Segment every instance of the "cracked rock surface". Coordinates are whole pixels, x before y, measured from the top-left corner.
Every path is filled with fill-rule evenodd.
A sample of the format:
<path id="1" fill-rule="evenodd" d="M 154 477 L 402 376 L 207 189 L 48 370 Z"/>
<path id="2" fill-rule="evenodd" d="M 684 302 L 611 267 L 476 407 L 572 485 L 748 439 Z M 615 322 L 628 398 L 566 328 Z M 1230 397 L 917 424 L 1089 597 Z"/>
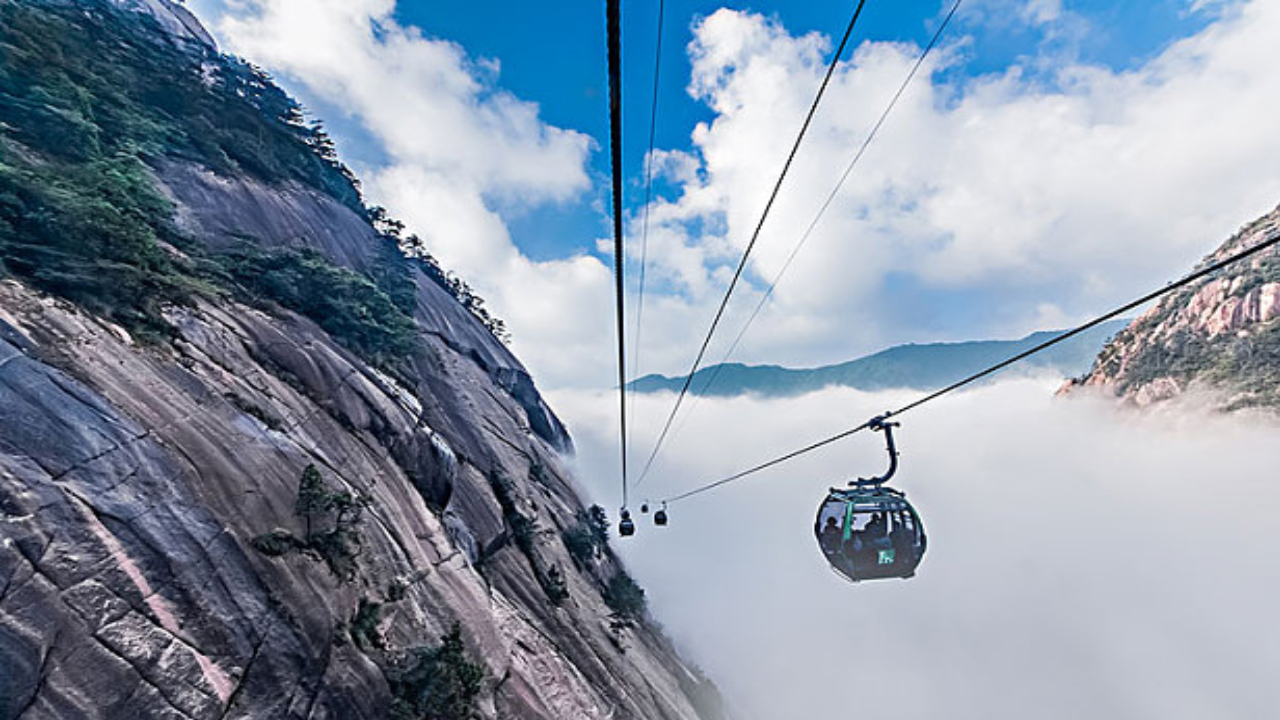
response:
<path id="1" fill-rule="evenodd" d="M 572 443 L 516 358 L 441 288 L 419 276 L 420 349 L 396 378 L 367 365 L 309 320 L 288 312 L 210 300 L 166 311 L 178 335 L 169 345 L 139 345 L 126 332 L 12 280 L 0 281 L 0 720 L 70 718 L 386 718 L 393 698 L 380 666 L 394 652 L 435 644 L 457 622 L 470 654 L 486 667 L 479 712 L 483 718 L 687 720 L 722 717 L 715 691 L 647 620 L 616 628 L 600 593 L 620 564 L 610 553 L 584 564 L 574 562 L 560 536 L 583 508 L 561 459 Z M 357 216 L 315 192 L 211 176 L 195 166 L 168 165 L 155 168 L 187 231 L 211 244 L 231 235 L 267 244 L 304 244 L 358 269 L 370 229 Z M 252 539 L 279 529 L 299 536 L 304 530 L 295 509 L 300 473 L 314 463 L 330 487 L 368 497 L 355 576 L 344 582 L 306 552 L 271 557 L 254 548 Z M 378 604 L 373 643 L 357 641 L 351 627 L 362 604 Z M 554 569 L 569 596 L 555 605 L 541 582 Z M 512 542 L 511 512 L 533 521 L 526 543 Z"/>
<path id="2" fill-rule="evenodd" d="M 1063 387 L 1064 392 L 1087 387 L 1117 396 L 1122 402 L 1143 408 L 1193 392 L 1202 395 L 1222 411 L 1258 408 L 1273 411 L 1280 410 L 1280 285 L 1280 247 L 1274 246 L 1168 294 L 1121 331 L 1103 350 L 1089 373 Z M 1280 207 L 1243 227 L 1202 261 L 1202 268 L 1280 235 Z"/>
<path id="3" fill-rule="evenodd" d="M 695 718 L 689 674 L 666 640 L 646 625 L 611 631 L 599 588 L 616 561 L 606 556 L 594 567 L 577 569 L 559 536 L 581 507 L 553 446 L 530 430 L 524 409 L 479 363 L 427 335 L 433 374 L 412 388 L 364 365 L 304 318 L 210 303 L 170 313 L 181 337 L 170 347 L 138 347 L 116 329 L 8 280 L 0 285 L 0 617 L 0 718 L 381 718 L 392 700 L 375 652 L 361 650 L 346 631 L 362 600 L 382 604 L 378 630 L 389 649 L 431 645 L 456 621 L 487 672 L 482 707 L 485 718 Z M 251 538 L 278 528 L 301 532 L 294 508 L 300 470 L 315 463 L 330 484 L 370 497 L 356 579 L 342 583 L 320 563 L 298 554 L 269 558 L 251 547 Z M 520 511 L 536 521 L 536 560 L 565 574 L 570 598 L 555 607 L 540 587 L 532 559 L 503 537 L 510 532 L 490 484 L 496 475 L 511 479 Z"/>

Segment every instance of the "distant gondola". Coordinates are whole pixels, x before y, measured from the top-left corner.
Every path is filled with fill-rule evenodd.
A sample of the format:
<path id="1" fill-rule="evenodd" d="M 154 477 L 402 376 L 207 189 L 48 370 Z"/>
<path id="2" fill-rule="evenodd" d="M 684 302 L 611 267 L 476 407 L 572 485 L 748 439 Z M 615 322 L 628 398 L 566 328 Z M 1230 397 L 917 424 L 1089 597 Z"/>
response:
<path id="1" fill-rule="evenodd" d="M 821 550 L 835 572 L 850 581 L 913 577 L 925 551 L 927 540 L 920 518 L 903 493 L 885 485 L 897 470 L 897 454 L 891 430 L 897 425 L 876 417 L 871 424 L 871 429 L 884 432 L 890 459 L 889 469 L 883 476 L 853 480 L 847 489 L 832 488 L 819 508 L 815 524 L 815 531 Z"/>

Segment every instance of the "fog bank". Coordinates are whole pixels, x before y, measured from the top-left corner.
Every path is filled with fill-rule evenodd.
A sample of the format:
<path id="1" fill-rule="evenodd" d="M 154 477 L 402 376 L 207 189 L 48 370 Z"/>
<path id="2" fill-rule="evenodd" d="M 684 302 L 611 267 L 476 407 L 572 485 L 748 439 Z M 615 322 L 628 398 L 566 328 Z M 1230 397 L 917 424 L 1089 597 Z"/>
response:
<path id="1" fill-rule="evenodd" d="M 616 543 L 647 590 L 653 612 L 693 659 L 716 679 L 744 720 L 792 720 L 799 717 L 845 718 L 872 711 L 885 718 L 1256 718 L 1275 712 L 1274 677 L 1280 677 L 1280 629 L 1271 612 L 1280 589 L 1280 546 L 1271 533 L 1279 507 L 1280 424 L 1264 417 L 1212 416 L 1189 405 L 1140 414 L 1095 397 L 1052 398 L 1056 381 L 1013 380 L 943 399 L 905 416 L 898 435 L 902 464 L 895 481 L 921 512 L 931 543 L 916 579 L 849 584 L 827 569 L 811 532 L 814 513 L 829 486 L 884 470 L 883 440 L 868 432 L 671 508 L 672 526 L 658 529 L 644 516 L 636 537 Z M 836 432 L 916 396 L 912 393 L 868 393 L 836 389 L 792 399 L 705 399 L 633 497 L 666 497 Z M 617 514 L 616 394 L 561 393 L 552 398 L 579 445 L 580 476 L 590 495 Z M 673 396 L 640 396 L 637 439 L 655 431 Z"/>

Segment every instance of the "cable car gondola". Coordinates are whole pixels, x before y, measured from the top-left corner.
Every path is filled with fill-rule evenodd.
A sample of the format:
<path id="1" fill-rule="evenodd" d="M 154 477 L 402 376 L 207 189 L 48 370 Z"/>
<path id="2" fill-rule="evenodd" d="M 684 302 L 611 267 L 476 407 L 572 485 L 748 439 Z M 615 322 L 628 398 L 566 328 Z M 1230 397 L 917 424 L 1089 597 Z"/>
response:
<path id="1" fill-rule="evenodd" d="M 628 509 L 623 508 L 620 512 L 619 535 L 625 537 L 632 536 L 635 532 L 635 524 Z"/>
<path id="2" fill-rule="evenodd" d="M 884 432 L 891 464 L 884 475 L 851 481 L 846 489 L 832 488 L 819 508 L 815 524 L 815 532 L 821 550 L 835 572 L 851 582 L 876 579 L 912 577 L 925 552 L 927 540 L 920 518 L 903 493 L 885 485 L 897 470 L 897 454 L 891 430 L 899 424 L 886 422 L 883 416 L 869 422 L 870 429 Z"/>

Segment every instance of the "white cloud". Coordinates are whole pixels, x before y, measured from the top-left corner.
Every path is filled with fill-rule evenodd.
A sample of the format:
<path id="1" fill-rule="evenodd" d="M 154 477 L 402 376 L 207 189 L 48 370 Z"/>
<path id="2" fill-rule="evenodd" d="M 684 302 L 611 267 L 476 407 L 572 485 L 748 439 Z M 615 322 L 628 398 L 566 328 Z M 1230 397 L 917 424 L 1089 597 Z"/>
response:
<path id="1" fill-rule="evenodd" d="M 1280 627 L 1271 620 L 1280 577 L 1275 555 L 1273 509 L 1280 498 L 1273 471 L 1280 458 L 1276 420 L 1225 416 L 1183 407 L 1147 415 L 1124 411 L 1098 398 L 1053 399 L 1054 382 L 1018 380 L 954 395 L 905 416 L 898 437 L 903 460 L 896 481 L 922 513 L 931 544 L 916 579 L 850 585 L 827 570 L 812 534 L 813 515 L 826 490 L 855 474 L 880 473 L 886 463 L 881 439 L 865 433 L 732 485 L 671 506 L 671 526 L 659 530 L 644 516 L 635 539 L 617 541 L 667 631 L 716 679 L 747 720 L 855 717 L 1072 720 L 1083 717 L 1238 718 L 1267 716 L 1275 705 L 1270 679 L 1280 672 Z M 835 390 L 787 400 L 707 399 L 634 497 L 661 498 L 834 433 L 916 395 Z M 569 421 L 590 491 L 614 514 L 617 498 L 612 397 L 560 392 L 552 398 Z M 665 410 L 668 398 L 642 398 L 641 416 Z"/>
<path id="2" fill-rule="evenodd" d="M 506 193 L 531 201 L 567 199 L 589 187 L 583 164 L 590 142 L 586 135 L 546 125 L 538 117 L 538 106 L 518 99 L 496 87 L 497 63 L 473 60 L 456 43 L 424 37 L 416 28 L 399 26 L 392 18 L 395 0 L 244 0 L 233 4 L 218 29 L 234 51 L 305 83 L 310 91 L 358 116 L 398 163 L 409 163 L 445 174 L 454 182 L 467 180 L 486 193 Z"/>
<path id="3" fill-rule="evenodd" d="M 421 238 L 442 263 L 476 287 L 514 332 L 516 352 L 532 367 L 540 383 L 555 385 L 596 385 L 609 382 L 608 364 L 596 361 L 609 356 L 606 329 L 612 323 L 609 268 L 585 253 L 547 262 L 534 262 L 519 252 L 496 205 L 519 208 L 577 200 L 590 188 L 586 165 L 593 143 L 585 134 L 548 125 L 539 118 L 538 107 L 501 89 L 497 61 L 472 58 L 456 43 L 424 37 L 418 29 L 397 24 L 392 17 L 395 0 L 240 0 L 228 4 L 215 27 L 226 49 L 251 59 L 355 117 L 388 156 L 390 162 L 365 174 L 365 190 L 371 201 L 385 206 Z"/>
<path id="4" fill-rule="evenodd" d="M 1270 120 L 1280 115 L 1280 75 L 1270 57 L 1280 26 L 1280 5 L 1255 1 L 1224 14 L 1203 32 L 1173 45 L 1142 67 L 1124 73 L 1080 64 L 1059 65 L 1052 87 L 1015 67 L 1002 74 L 961 81 L 935 71 L 963 61 L 963 43 L 935 55 L 902 100 L 778 290 L 774 306 L 749 337 L 746 358 L 829 361 L 930 332 L 928 311 L 908 317 L 883 311 L 920 293 L 939 298 L 977 293 L 991 305 L 986 319 L 953 331 L 957 334 L 1016 333 L 1031 329 L 1049 303 L 1071 318 L 1094 312 L 1179 274 L 1233 230 L 1280 201 L 1280 140 Z M 792 37 L 775 22 L 757 15 L 721 9 L 694 28 L 692 95 L 717 113 L 692 133 L 696 171 L 683 165 L 673 177 L 682 194 L 671 203 L 662 202 L 651 220 L 671 234 L 708 220 L 725 228 L 700 264 L 714 268 L 724 261 L 723 243 L 743 249 L 824 68 L 822 37 Z M 753 280 L 772 277 L 919 52 L 916 47 L 866 42 L 838 69 L 752 259 Z M 1075 21 L 1052 2 L 1023 5 L 1029 19 L 1048 24 Z M 680 277 L 698 277 L 688 255 L 666 271 Z M 671 237 L 665 243 L 696 252 L 703 237 Z"/>
<path id="5" fill-rule="evenodd" d="M 1052 22 L 1061 18 L 1063 12 L 1061 0 L 1029 0 L 1022 11 L 1024 16 L 1028 21 L 1038 25 Z"/>
<path id="6" fill-rule="evenodd" d="M 1191 0 L 1185 4 L 1187 5 L 1184 14 L 1207 13 L 1220 13 L 1230 9 L 1246 0 Z"/>
<path id="7" fill-rule="evenodd" d="M 975 21 L 985 27 L 993 27 L 999 29 L 1031 27 L 1052 33 L 1058 32 L 1063 28 L 1064 20 L 1070 19 L 1070 25 L 1074 26 L 1079 16 L 1064 8 L 1062 0 L 978 0 L 963 4 L 964 12 L 971 22 Z M 942 6 L 944 11 L 950 8 L 952 2 L 947 2 Z"/>
<path id="8" fill-rule="evenodd" d="M 1280 138 L 1271 127 L 1280 110 L 1280 74 L 1270 60 L 1272 39 L 1280 33 L 1280 5 L 1259 0 L 1222 9 L 1208 28 L 1129 72 L 1079 65 L 1058 47 L 1037 50 L 1004 73 L 976 78 L 938 70 L 962 65 L 973 38 L 953 35 L 911 86 L 750 333 L 738 358 L 799 365 L 843 360 L 896 342 L 1018 335 L 1050 321 L 1082 318 L 1182 272 L 1233 229 L 1280 201 Z M 598 238 L 578 238 L 580 251 L 548 264 L 529 260 L 514 244 L 499 208 L 582 200 L 589 185 L 586 163 L 594 145 L 585 135 L 541 122 L 537 107 L 501 89 L 498 63 L 470 57 L 455 43 L 432 39 L 392 21 L 393 0 L 237 0 L 216 27 L 224 44 L 352 114 L 384 148 L 391 161 L 367 176 L 367 192 L 424 237 L 443 263 L 469 279 L 513 330 L 517 350 L 544 387 L 612 384 L 612 302 L 608 266 L 587 253 Z M 746 12 L 719 10 L 695 25 L 689 93 L 714 112 L 711 120 L 691 129 L 691 148 L 659 149 L 655 157 L 668 192 L 651 206 L 648 289 L 642 370 L 675 373 L 685 370 L 754 225 L 822 73 L 832 42 L 818 33 L 795 37 L 777 22 Z M 709 357 L 716 360 L 813 215 L 913 62 L 918 47 L 868 41 L 839 66 Z M 1081 21 L 1058 2 L 1035 0 L 1005 13 L 1053 38 Z M 989 0 L 974 11 L 995 15 L 1010 0 Z M 1048 82 L 1042 65 L 1051 59 L 1055 73 Z"/>

